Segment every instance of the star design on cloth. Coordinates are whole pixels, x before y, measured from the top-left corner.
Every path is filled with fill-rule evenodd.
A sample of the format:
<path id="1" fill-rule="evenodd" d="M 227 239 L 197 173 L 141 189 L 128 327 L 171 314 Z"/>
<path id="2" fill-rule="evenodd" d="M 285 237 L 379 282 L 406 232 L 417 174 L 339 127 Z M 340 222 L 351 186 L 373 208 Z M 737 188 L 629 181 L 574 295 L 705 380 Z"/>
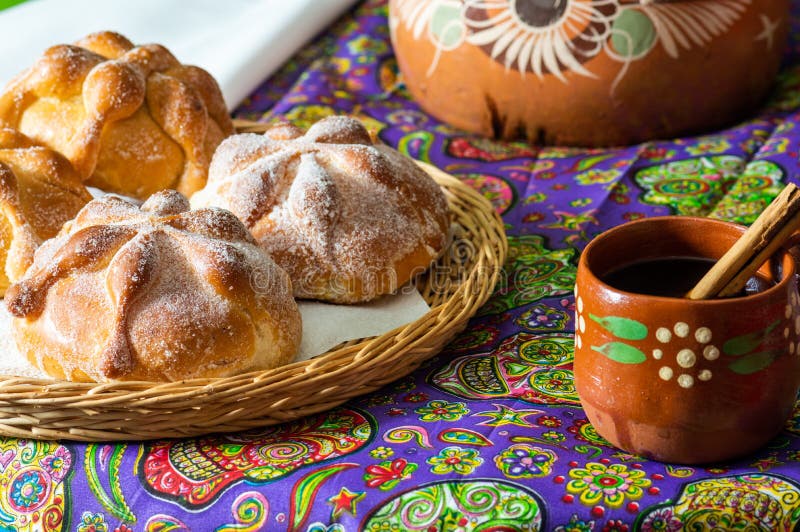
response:
<path id="1" fill-rule="evenodd" d="M 766 42 L 767 48 L 771 50 L 773 46 L 775 32 L 782 22 L 779 20 L 772 22 L 768 16 L 761 14 L 760 17 L 763 27 L 762 32 L 753 39 L 756 41 L 764 40 Z"/>
<path id="2" fill-rule="evenodd" d="M 556 211 L 552 213 L 557 219 L 557 221 L 549 224 L 543 225 L 544 228 L 559 229 L 569 231 L 582 231 L 587 224 L 599 225 L 599 221 L 595 215 L 596 209 L 591 209 L 584 212 L 574 214 L 562 211 Z"/>
<path id="3" fill-rule="evenodd" d="M 365 497 L 366 492 L 350 492 L 346 487 L 342 487 L 339 492 L 339 493 L 327 499 L 328 504 L 332 504 L 333 508 L 331 514 L 331 519 L 338 519 L 345 511 L 356 517 L 356 504 Z"/>
<path id="4" fill-rule="evenodd" d="M 478 423 L 478 425 L 496 427 L 506 425 L 514 425 L 524 427 L 533 427 L 532 423 L 528 422 L 525 418 L 531 415 L 544 413 L 541 410 L 527 409 L 516 410 L 507 406 L 492 403 L 496 410 L 476 413 L 474 416 L 483 416 L 491 419 Z"/>
<path id="5" fill-rule="evenodd" d="M 751 467 L 755 467 L 760 471 L 758 472 L 764 473 L 775 467 L 782 465 L 782 464 L 775 455 L 770 455 L 770 456 L 760 459 L 755 462 L 751 464 Z"/>

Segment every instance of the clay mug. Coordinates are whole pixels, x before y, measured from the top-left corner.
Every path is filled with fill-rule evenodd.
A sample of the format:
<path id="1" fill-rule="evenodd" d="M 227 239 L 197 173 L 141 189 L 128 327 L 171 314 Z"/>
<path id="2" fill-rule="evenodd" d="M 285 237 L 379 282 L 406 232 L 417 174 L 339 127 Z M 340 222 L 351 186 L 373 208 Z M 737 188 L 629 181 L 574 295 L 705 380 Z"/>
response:
<path id="1" fill-rule="evenodd" d="M 699 301 L 629 293 L 603 283 L 603 277 L 620 266 L 640 261 L 673 257 L 702 257 L 716 260 L 723 255 L 744 232 L 744 226 L 709 219 L 685 217 L 663 217 L 640 220 L 613 228 L 594 239 L 583 252 L 579 263 L 576 287 L 575 384 L 585 412 L 598 433 L 614 445 L 633 454 L 662 461 L 687 464 L 705 463 L 730 459 L 758 449 L 778 433 L 792 411 L 800 385 L 800 303 L 795 275 L 796 266 L 789 252 L 781 251 L 758 271 L 771 284 L 763 291 L 740 297 Z"/>

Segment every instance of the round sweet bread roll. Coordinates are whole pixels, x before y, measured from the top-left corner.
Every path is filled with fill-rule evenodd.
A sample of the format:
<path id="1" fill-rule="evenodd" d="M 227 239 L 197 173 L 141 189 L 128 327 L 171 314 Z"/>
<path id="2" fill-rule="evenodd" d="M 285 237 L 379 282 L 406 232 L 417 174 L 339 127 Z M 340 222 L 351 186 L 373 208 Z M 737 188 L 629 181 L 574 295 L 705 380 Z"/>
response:
<path id="1" fill-rule="evenodd" d="M 91 196 L 79 177 L 65 158 L 51 149 L 38 145 L 25 135 L 11 129 L 0 129 L 0 297 L 4 294 L 10 283 L 22 277 L 32 262 L 35 250 L 41 242 L 54 236 L 66 221 L 74 217 L 81 208 L 91 200 Z"/>
<path id="2" fill-rule="evenodd" d="M 191 198 L 194 207 L 215 205 L 230 210 L 242 220 L 257 240 L 290 275 L 296 297 L 343 303 L 363 302 L 394 291 L 415 275 L 427 269 L 445 248 L 449 223 L 448 207 L 442 190 L 417 164 L 389 147 L 375 143 L 359 120 L 342 116 L 325 118 L 304 132 L 290 125 L 276 125 L 263 135 L 245 134 L 230 137 L 221 144 L 212 161 L 207 186 Z"/>
<path id="3" fill-rule="evenodd" d="M 151 197 L 140 207 L 113 195 L 91 201 L 52 239 L 42 244 L 24 278 L 7 290 L 6 303 L 13 317 L 13 332 L 18 348 L 33 364 L 55 378 L 101 382 L 130 380 L 171 381 L 193 378 L 226 376 L 251 369 L 266 369 L 288 363 L 297 351 L 301 336 L 301 321 L 288 276 L 256 245 L 248 231 L 231 212 L 212 208 L 191 211 L 185 197 L 174 191 L 164 191 Z"/>
<path id="4" fill-rule="evenodd" d="M 160 190 L 172 188 L 189 195 L 204 186 L 209 163 L 216 147 L 233 129 L 218 84 L 207 72 L 197 67 L 180 64 L 165 47 L 155 44 L 135 46 L 123 36 L 108 31 L 89 35 L 73 45 L 59 45 L 49 48 L 30 68 L 11 81 L 0 98 L 0 125 L 17 129 L 39 142 L 66 155 L 87 185 L 143 199 Z"/>

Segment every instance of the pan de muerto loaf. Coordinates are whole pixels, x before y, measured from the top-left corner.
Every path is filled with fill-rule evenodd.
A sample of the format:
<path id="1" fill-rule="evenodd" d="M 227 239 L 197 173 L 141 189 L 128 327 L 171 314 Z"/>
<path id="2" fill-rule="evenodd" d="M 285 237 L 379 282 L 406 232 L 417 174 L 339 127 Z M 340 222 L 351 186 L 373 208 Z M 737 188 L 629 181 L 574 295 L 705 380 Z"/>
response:
<path id="1" fill-rule="evenodd" d="M 149 380 L 172 381 L 197 377 L 220 377 L 251 369 L 269 368 L 289 362 L 300 343 L 301 323 L 288 276 L 258 247 L 236 216 L 219 208 L 190 211 L 188 201 L 176 191 L 165 191 L 152 196 L 141 208 L 112 195 L 91 201 L 55 237 L 41 245 L 26 276 L 7 290 L 6 302 L 13 316 L 14 335 L 19 349 L 32 363 L 54 377 L 80 381 Z"/>
<path id="2" fill-rule="evenodd" d="M 73 45 L 52 46 L 27 70 L 10 82 L 0 100 L 0 125 L 17 129 L 41 143 L 64 154 L 88 185 L 142 199 L 160 190 L 172 188 L 189 195 L 204 186 L 211 157 L 218 144 L 233 131 L 219 87 L 207 72 L 197 67 L 181 65 L 165 47 L 155 44 L 135 46 L 123 36 L 109 31 L 90 35 Z"/>
<path id="3" fill-rule="evenodd" d="M 0 297 L 4 294 L 10 283 L 20 279 L 32 262 L 36 247 L 43 241 L 54 236 L 66 221 L 74 217 L 83 206 L 91 200 L 91 196 L 70 164 L 64 157 L 50 149 L 37 144 L 21 133 L 8 129 L 0 129 Z"/>
<path id="4" fill-rule="evenodd" d="M 213 158 L 207 186 L 191 198 L 193 206 L 218 206 L 230 210 L 243 221 L 258 242 L 289 274 L 293 283 L 295 296 L 341 303 L 362 302 L 393 291 L 417 274 L 428 268 L 445 247 L 449 222 L 447 202 L 439 186 L 410 159 L 390 148 L 374 142 L 360 121 L 345 117 L 329 117 L 316 123 L 305 132 L 289 125 L 274 126 L 262 136 L 251 134 L 236 135 L 223 142 Z"/>

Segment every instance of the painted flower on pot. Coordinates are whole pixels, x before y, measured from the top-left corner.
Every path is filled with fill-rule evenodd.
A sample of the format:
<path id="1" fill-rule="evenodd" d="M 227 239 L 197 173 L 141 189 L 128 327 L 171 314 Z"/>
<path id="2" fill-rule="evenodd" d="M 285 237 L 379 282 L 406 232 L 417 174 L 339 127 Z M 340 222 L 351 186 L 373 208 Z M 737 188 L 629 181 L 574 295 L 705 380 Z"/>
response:
<path id="1" fill-rule="evenodd" d="M 589 58 L 598 55 L 611 31 L 612 21 L 617 13 L 617 0 L 572 1 L 568 0 L 530 0 L 520 1 L 498 0 L 465 0 L 464 20 L 471 33 L 466 39 L 469 43 L 482 47 L 493 59 L 504 64 L 506 69 L 516 68 L 520 73 L 531 72 L 540 77 L 549 73 L 566 82 L 564 71 L 571 71 L 587 77 L 595 76 L 581 64 Z"/>
<path id="2" fill-rule="evenodd" d="M 645 476 L 645 472 L 637 469 L 630 469 L 626 466 L 621 464 L 606 465 L 601 463 L 590 462 L 583 468 L 576 468 L 569 472 L 570 481 L 565 485 L 568 493 L 579 496 L 579 500 L 584 504 L 590 506 L 603 504 L 611 508 L 621 508 L 626 500 L 638 500 L 643 496 L 645 488 L 649 487 L 652 482 Z"/>
<path id="3" fill-rule="evenodd" d="M 435 474 L 447 474 L 454 473 L 462 475 L 469 475 L 472 471 L 483 463 L 483 459 L 481 459 L 477 450 L 469 449 L 465 449 L 455 446 L 450 446 L 441 450 L 438 455 L 427 459 L 427 463 L 431 465 L 430 471 Z"/>
<path id="4" fill-rule="evenodd" d="M 646 56 L 659 44 L 669 57 L 677 59 L 681 53 L 706 44 L 729 29 L 743 14 L 752 0 L 697 0 L 690 2 L 672 2 L 652 0 L 394 0 L 390 25 L 394 33 L 401 24 L 415 40 L 426 39 L 437 48 L 427 73 L 430 77 L 435 71 L 442 54 L 454 51 L 466 43 L 477 47 L 506 70 L 524 75 L 531 73 L 539 78 L 551 75 L 564 82 L 568 82 L 567 72 L 594 79 L 597 75 L 584 64 L 602 53 L 621 64 L 617 82 L 626 74 L 629 64 Z"/>

